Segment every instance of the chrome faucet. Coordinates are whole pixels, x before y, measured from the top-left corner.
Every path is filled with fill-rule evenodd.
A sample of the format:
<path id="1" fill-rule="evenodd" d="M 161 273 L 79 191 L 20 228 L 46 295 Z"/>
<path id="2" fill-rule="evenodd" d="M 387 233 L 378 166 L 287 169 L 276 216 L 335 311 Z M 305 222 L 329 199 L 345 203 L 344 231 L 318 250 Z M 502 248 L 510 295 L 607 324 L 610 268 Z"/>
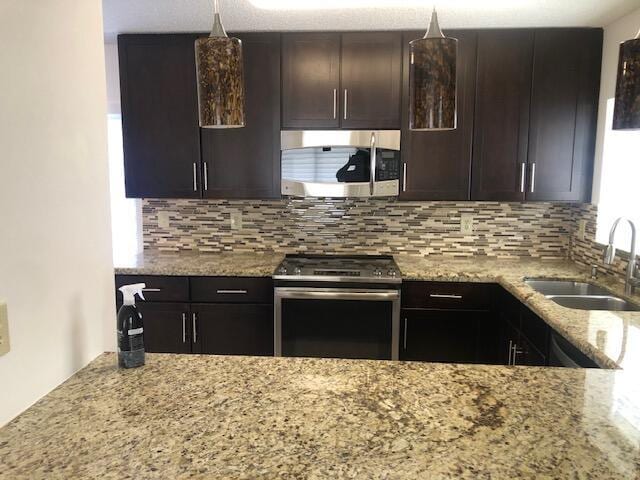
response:
<path id="1" fill-rule="evenodd" d="M 616 252 L 614 241 L 615 233 L 620 221 L 625 220 L 628 222 L 631 228 L 631 245 L 628 265 L 625 284 L 625 292 L 628 296 L 633 293 L 635 288 L 640 284 L 640 279 L 636 275 L 637 266 L 636 265 L 636 228 L 634 223 L 630 220 L 620 216 L 613 224 L 610 232 L 609 243 L 605 249 L 604 254 L 603 262 L 608 265 L 612 264 L 614 260 Z"/>

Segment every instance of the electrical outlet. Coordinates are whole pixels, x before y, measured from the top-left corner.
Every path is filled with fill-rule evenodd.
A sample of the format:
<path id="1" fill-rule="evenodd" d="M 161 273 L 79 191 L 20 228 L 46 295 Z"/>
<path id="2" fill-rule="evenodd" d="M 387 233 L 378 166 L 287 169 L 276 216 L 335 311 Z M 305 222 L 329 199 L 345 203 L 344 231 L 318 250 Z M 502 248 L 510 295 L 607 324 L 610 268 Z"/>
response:
<path id="1" fill-rule="evenodd" d="M 0 303 L 0 356 L 4 355 L 10 351 L 10 344 L 8 324 L 8 314 L 7 307 L 5 303 Z"/>
<path id="2" fill-rule="evenodd" d="M 164 229 L 168 229 L 170 225 L 170 221 L 169 214 L 170 213 L 162 211 L 158 213 L 158 227 Z"/>
<path id="3" fill-rule="evenodd" d="M 242 229 L 242 212 L 240 211 L 233 211 L 230 215 L 230 228 L 233 230 L 238 230 Z"/>
<path id="4" fill-rule="evenodd" d="M 586 231 L 586 220 L 583 219 L 578 222 L 578 237 L 581 241 L 585 239 Z"/>
<path id="5" fill-rule="evenodd" d="M 473 233 L 473 216 L 469 214 L 462 214 L 460 218 L 460 233 L 465 234 L 469 234 Z"/>

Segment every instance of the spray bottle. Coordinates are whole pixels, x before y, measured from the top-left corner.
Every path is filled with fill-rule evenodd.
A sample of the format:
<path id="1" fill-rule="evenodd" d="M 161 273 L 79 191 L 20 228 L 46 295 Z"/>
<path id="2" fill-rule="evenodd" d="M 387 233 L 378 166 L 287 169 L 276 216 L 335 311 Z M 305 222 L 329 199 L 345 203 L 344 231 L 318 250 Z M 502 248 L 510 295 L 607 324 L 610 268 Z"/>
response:
<path id="1" fill-rule="evenodd" d="M 118 351 L 118 366 L 124 368 L 132 368 L 144 365 L 145 361 L 145 356 L 143 336 L 143 327 L 142 316 L 135 306 L 135 295 L 139 295 L 144 300 L 142 292 L 146 285 L 142 283 L 137 284 L 125 285 L 119 288 L 123 295 L 123 304 L 118 312 L 117 321 Z"/>

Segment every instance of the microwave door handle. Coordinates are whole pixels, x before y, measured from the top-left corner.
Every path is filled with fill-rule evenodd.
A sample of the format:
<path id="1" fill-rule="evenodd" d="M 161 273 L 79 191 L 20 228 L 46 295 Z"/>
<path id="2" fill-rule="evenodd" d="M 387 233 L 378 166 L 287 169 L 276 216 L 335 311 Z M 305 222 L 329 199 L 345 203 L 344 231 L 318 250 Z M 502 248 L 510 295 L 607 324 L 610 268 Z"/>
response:
<path id="1" fill-rule="evenodd" d="M 374 194 L 375 177 L 376 171 L 376 139 L 375 132 L 371 132 L 370 151 L 370 195 L 373 196 Z"/>

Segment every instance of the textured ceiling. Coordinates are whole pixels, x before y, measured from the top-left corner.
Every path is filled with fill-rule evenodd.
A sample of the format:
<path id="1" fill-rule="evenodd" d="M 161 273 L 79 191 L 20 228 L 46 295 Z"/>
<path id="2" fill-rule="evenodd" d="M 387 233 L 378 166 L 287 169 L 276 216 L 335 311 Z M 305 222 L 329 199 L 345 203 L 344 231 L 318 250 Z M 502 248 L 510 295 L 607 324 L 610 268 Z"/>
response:
<path id="1" fill-rule="evenodd" d="M 640 0 L 425 0 L 376 0 L 388 7 L 331 9 L 304 9 L 312 1 L 316 5 L 347 4 L 351 1 L 362 4 L 366 0 L 323 0 L 283 0 L 291 4 L 298 4 L 302 9 L 269 10 L 256 7 L 251 0 L 220 0 L 222 17 L 226 29 L 231 31 L 272 30 L 361 30 L 384 29 L 426 29 L 431 8 L 436 4 L 441 24 L 444 28 L 483 28 L 557 26 L 603 26 L 640 7 Z M 205 31 L 210 29 L 213 0 L 103 0 L 105 33 L 108 37 L 118 33 L 135 32 L 160 32 Z M 257 4 L 270 0 L 252 0 Z"/>

